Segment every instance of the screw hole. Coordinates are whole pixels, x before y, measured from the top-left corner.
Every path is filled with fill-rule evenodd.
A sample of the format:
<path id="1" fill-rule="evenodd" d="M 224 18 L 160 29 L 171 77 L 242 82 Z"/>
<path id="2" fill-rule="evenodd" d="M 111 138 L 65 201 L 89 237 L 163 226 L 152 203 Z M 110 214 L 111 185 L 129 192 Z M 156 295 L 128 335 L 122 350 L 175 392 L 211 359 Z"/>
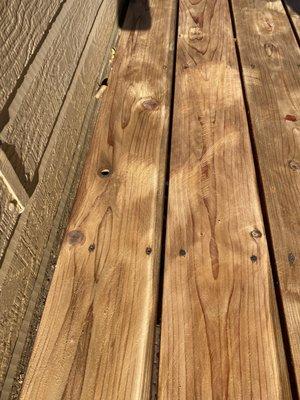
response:
<path id="1" fill-rule="evenodd" d="M 186 255 L 186 250 L 182 249 L 179 251 L 179 255 L 182 257 L 185 257 Z"/>
<path id="2" fill-rule="evenodd" d="M 100 170 L 99 174 L 101 178 L 102 177 L 105 178 L 109 176 L 110 174 L 110 170 L 108 169 L 102 169 L 104 170 Z"/>
<path id="3" fill-rule="evenodd" d="M 147 247 L 146 250 L 146 254 L 149 255 L 152 253 L 152 248 L 151 247 Z"/>

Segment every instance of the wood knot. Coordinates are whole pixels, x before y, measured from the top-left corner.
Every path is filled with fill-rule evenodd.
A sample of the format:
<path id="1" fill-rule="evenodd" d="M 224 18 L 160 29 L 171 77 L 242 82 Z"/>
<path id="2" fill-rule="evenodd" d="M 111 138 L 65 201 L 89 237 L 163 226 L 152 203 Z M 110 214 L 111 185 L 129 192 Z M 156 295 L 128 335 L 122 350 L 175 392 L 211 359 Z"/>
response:
<path id="1" fill-rule="evenodd" d="M 67 240 L 69 244 L 74 246 L 77 245 L 83 244 L 85 240 L 84 234 L 81 231 L 75 230 L 67 233 Z"/>
<path id="2" fill-rule="evenodd" d="M 191 27 L 189 31 L 189 38 L 191 41 L 196 40 L 202 40 L 204 36 L 202 29 L 200 27 L 196 26 L 197 27 Z"/>
<path id="3" fill-rule="evenodd" d="M 296 257 L 295 256 L 291 251 L 288 255 L 288 261 L 291 267 L 292 266 L 293 266 L 296 260 Z"/>
<path id="4" fill-rule="evenodd" d="M 252 238 L 254 238 L 254 239 L 262 237 L 262 233 L 257 229 L 254 229 L 251 233 Z"/>
<path id="5" fill-rule="evenodd" d="M 289 160 L 288 165 L 291 170 L 295 171 L 300 170 L 300 163 L 294 160 Z"/>
<path id="6" fill-rule="evenodd" d="M 271 43 L 267 43 L 264 45 L 265 51 L 268 57 L 271 57 L 276 51 L 276 46 Z"/>
<path id="7" fill-rule="evenodd" d="M 8 210 L 12 213 L 16 211 L 17 209 L 17 201 L 15 200 L 13 200 L 9 202 L 8 206 Z"/>
<path id="8" fill-rule="evenodd" d="M 155 99 L 149 98 L 151 99 L 144 100 L 142 104 L 143 104 L 143 106 L 146 110 L 151 111 L 157 110 L 159 106 L 159 102 Z"/>
<path id="9" fill-rule="evenodd" d="M 287 121 L 294 122 L 298 121 L 297 120 L 297 117 L 294 115 L 287 114 L 284 119 Z"/>

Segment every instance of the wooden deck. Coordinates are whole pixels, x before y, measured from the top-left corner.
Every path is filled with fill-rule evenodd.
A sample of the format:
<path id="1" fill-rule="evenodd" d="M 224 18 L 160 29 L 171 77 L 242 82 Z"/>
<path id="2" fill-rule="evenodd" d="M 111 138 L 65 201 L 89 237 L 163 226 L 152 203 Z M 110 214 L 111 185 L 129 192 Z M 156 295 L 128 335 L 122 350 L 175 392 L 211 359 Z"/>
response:
<path id="1" fill-rule="evenodd" d="M 120 37 L 116 56 L 69 225 L 62 247 L 21 395 L 21 400 L 117 400 L 141 400 L 157 398 L 161 400 L 257 400 L 298 399 L 300 386 L 300 107 L 299 17 L 293 5 L 279 1 L 253 0 L 178 0 L 144 0 L 131 3 Z M 158 333 L 159 369 L 155 371 L 153 360 L 155 328 Z M 158 391 L 152 382 L 158 373 Z"/>

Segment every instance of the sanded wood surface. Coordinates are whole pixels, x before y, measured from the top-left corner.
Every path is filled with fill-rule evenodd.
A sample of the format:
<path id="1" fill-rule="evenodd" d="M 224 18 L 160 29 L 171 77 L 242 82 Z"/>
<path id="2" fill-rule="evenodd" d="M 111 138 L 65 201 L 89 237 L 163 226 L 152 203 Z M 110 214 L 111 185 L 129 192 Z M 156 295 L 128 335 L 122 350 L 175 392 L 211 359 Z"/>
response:
<path id="1" fill-rule="evenodd" d="M 1 110 L 17 86 L 19 80 L 40 45 L 44 35 L 54 18 L 64 0 L 10 0 L 10 1 L 0 1 L 0 57 L 1 61 L 0 66 L 0 110 Z"/>
<path id="2" fill-rule="evenodd" d="M 9 109 L 10 119 L 2 133 L 1 139 L 5 142 L 3 148 L 14 165 L 14 167 L 28 190 L 32 191 L 38 179 L 38 168 L 47 146 L 58 115 L 72 80 L 96 16 L 104 0 L 67 0 L 51 29 L 43 45 L 30 68 L 26 77 Z"/>
<path id="3" fill-rule="evenodd" d="M 77 173 L 77 168 L 87 134 L 85 119 L 95 90 L 95 86 L 111 54 L 111 42 L 115 39 L 117 25 L 116 6 L 112 7 L 111 0 L 105 0 L 102 4 L 84 50 L 71 85 L 60 113 L 40 168 L 40 180 L 37 187 L 20 219 L 9 246 L 0 271 L 0 393 L 9 367 L 10 371 L 6 379 L 3 396 L 8 396 L 9 390 L 17 365 L 26 336 L 29 323 L 32 316 L 35 301 L 40 291 L 51 249 L 62 217 L 63 211 L 74 177 Z M 14 353 L 14 363 L 10 366 L 10 361 Z"/>
<path id="4" fill-rule="evenodd" d="M 151 5 L 152 25 L 150 30 L 139 30 L 139 26 L 143 21 L 144 2 L 132 3 L 127 19 L 133 31 L 122 32 L 111 81 L 107 90 L 67 233 L 63 244 L 22 393 L 21 399 L 74 399 L 148 399 L 150 394 L 152 348 L 155 325 L 155 314 L 162 213 L 163 187 L 169 119 L 169 111 L 175 17 L 174 0 L 152 0 Z"/>
<path id="5" fill-rule="evenodd" d="M 241 58 L 246 90 L 263 187 L 275 256 L 281 294 L 294 367 L 298 385 L 300 391 L 300 224 L 299 215 L 300 191 L 300 51 L 281 2 L 276 2 L 257 0 L 233 0 L 233 9 L 236 22 L 238 42 Z"/>
<path id="6" fill-rule="evenodd" d="M 160 363 L 159 400 L 220 399 L 275 399 L 291 399 L 276 307 L 268 252 L 258 196 L 238 66 L 235 51 L 228 2 L 224 0 L 204 1 L 180 0 L 179 30 L 171 161 L 170 183 L 163 299 Z"/>

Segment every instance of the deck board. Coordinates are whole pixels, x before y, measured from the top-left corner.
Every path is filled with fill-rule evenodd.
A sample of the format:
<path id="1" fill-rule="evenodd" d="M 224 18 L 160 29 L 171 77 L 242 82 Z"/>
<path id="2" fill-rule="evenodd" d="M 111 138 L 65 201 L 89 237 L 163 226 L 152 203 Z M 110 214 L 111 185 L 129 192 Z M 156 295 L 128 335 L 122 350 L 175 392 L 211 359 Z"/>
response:
<path id="1" fill-rule="evenodd" d="M 291 399 L 277 313 L 267 245 L 258 196 L 249 135 L 228 4 L 226 0 L 202 1 L 180 0 L 179 24 L 171 162 L 162 319 L 162 332 L 160 358 L 159 400 L 226 399 Z"/>
<path id="2" fill-rule="evenodd" d="M 298 388 L 300 391 L 300 227 L 299 214 L 300 192 L 300 53 L 298 45 L 281 2 L 275 2 L 256 0 L 233 0 L 233 10 L 236 23 L 238 42 L 253 133 L 267 211 L 275 259 L 287 330 Z"/>
<path id="3" fill-rule="evenodd" d="M 144 16 L 144 2 L 133 3 L 127 16 L 127 26 L 132 26 L 132 31 L 122 32 L 111 79 L 103 100 L 103 104 L 66 236 L 64 240 L 21 396 L 22 400 L 93 399 L 148 399 L 150 395 L 153 338 L 155 327 L 156 304 L 163 205 L 164 180 L 169 119 L 175 24 L 175 4 L 173 0 L 152 0 L 150 9 L 152 26 L 150 30 L 138 30 Z"/>

